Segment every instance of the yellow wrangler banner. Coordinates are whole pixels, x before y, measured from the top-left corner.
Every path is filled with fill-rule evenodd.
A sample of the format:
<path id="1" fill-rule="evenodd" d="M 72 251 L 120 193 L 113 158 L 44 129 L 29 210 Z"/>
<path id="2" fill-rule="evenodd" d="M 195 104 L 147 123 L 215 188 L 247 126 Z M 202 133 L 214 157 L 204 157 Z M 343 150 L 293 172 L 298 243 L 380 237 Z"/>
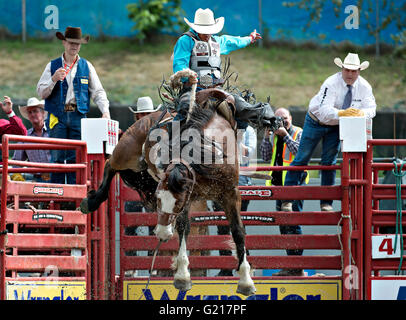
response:
<path id="1" fill-rule="evenodd" d="M 86 285 L 85 281 L 14 281 L 9 281 L 7 284 L 7 300 L 86 300 Z"/>
<path id="2" fill-rule="evenodd" d="M 126 300 L 341 300 L 342 294 L 341 280 L 315 279 L 317 280 L 277 280 L 253 279 L 257 290 L 255 295 L 247 297 L 236 293 L 238 280 L 218 280 L 214 279 L 200 280 L 192 280 L 193 284 L 192 289 L 186 292 L 175 289 L 171 280 L 151 280 L 146 290 L 147 279 L 132 280 L 124 281 L 123 286 L 123 299 Z"/>

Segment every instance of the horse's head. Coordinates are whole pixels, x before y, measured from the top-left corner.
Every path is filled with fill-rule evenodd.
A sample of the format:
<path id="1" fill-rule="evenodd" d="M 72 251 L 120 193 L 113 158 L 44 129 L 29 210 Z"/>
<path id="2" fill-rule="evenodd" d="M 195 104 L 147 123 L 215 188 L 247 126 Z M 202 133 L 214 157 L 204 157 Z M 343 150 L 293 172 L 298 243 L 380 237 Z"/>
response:
<path id="1" fill-rule="evenodd" d="M 182 161 L 177 163 L 172 162 L 163 173 L 159 175 L 160 180 L 156 192 L 157 201 L 158 221 L 157 227 L 155 231 L 157 237 L 164 241 L 168 240 L 173 236 L 171 224 L 178 215 L 189 209 L 191 203 L 190 200 L 195 182 L 195 174 L 193 169 L 186 162 Z"/>

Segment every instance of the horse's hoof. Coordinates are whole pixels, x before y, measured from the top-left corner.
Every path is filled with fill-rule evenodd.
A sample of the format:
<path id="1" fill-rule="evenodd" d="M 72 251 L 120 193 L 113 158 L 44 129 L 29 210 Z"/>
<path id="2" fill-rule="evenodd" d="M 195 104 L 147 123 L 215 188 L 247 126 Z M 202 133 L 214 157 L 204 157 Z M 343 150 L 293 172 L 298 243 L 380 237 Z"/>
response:
<path id="1" fill-rule="evenodd" d="M 179 279 L 175 279 L 174 282 L 174 287 L 179 290 L 182 291 L 189 291 L 192 287 L 192 282 L 189 280 Z"/>
<path id="2" fill-rule="evenodd" d="M 88 206 L 88 199 L 86 198 L 82 200 L 80 204 L 80 210 L 83 214 L 87 214 L 91 212 L 89 211 Z"/>
<path id="3" fill-rule="evenodd" d="M 255 286 L 243 286 L 239 285 L 237 288 L 237 293 L 239 293 L 243 295 L 248 296 L 253 295 L 256 291 L 256 290 Z"/>

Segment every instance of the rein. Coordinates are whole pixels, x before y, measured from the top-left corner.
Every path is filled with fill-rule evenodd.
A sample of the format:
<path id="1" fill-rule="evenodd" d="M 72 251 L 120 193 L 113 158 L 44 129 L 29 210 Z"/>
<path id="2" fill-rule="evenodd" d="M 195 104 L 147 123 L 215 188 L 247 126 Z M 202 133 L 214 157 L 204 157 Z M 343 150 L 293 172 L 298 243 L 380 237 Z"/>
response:
<path id="1" fill-rule="evenodd" d="M 182 159 L 178 158 L 176 158 L 171 160 L 169 165 L 167 169 L 168 171 L 168 168 L 172 169 L 174 168 L 176 164 L 181 163 L 185 165 L 187 169 L 191 174 L 193 178 L 193 182 L 192 186 L 188 192 L 188 196 L 186 202 L 187 203 L 189 203 L 193 189 L 194 186 L 196 182 L 196 176 L 195 172 L 189 163 L 188 163 Z M 144 290 L 144 292 L 148 289 L 151 277 L 153 270 L 156 257 L 158 253 L 160 247 L 163 242 L 161 239 L 158 243 L 154 250 L 153 257 L 151 264 L 150 272 L 146 286 Z M 168 225 L 173 223 L 175 219 L 178 215 L 184 211 L 184 208 L 182 211 L 178 213 L 172 213 L 162 212 L 158 212 L 163 215 L 168 215 L 169 217 L 168 221 Z M 141 293 L 140 297 L 137 299 L 139 300 L 143 299 L 142 298 L 143 293 Z M 172 166 L 172 168 L 169 167 Z"/>
<path id="2" fill-rule="evenodd" d="M 139 297 L 138 300 L 141 300 L 144 293 L 148 288 L 149 286 L 152 274 L 155 261 L 160 245 L 164 242 L 161 240 L 160 239 L 157 245 L 154 250 L 153 257 L 151 264 L 151 268 L 150 268 L 148 280 L 145 288 Z"/>

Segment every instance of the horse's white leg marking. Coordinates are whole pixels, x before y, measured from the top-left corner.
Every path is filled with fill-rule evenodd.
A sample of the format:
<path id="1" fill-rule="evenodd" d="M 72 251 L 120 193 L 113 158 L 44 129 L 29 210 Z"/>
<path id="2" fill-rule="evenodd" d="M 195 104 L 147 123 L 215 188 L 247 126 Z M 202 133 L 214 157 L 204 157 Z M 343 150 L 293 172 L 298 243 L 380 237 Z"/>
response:
<path id="1" fill-rule="evenodd" d="M 182 239 L 178 254 L 174 265 L 176 268 L 176 272 L 174 276 L 174 282 L 179 281 L 189 283 L 190 281 L 190 273 L 188 269 L 189 264 L 189 260 L 187 255 L 186 242 L 185 238 L 183 235 Z"/>
<path id="2" fill-rule="evenodd" d="M 166 226 L 158 224 L 155 228 L 154 231 L 154 232 L 159 239 L 163 241 L 166 241 L 172 238 L 173 234 L 173 228 L 171 224 L 170 224 Z"/>
<path id="3" fill-rule="evenodd" d="M 174 205 L 175 207 L 176 199 L 173 197 L 172 193 L 166 190 L 159 190 L 157 196 L 161 201 L 161 210 L 166 213 L 173 213 Z M 170 224 L 166 226 L 158 224 L 155 229 L 154 232 L 159 239 L 163 241 L 166 241 L 172 238 L 173 234 L 172 225 Z"/>
<path id="4" fill-rule="evenodd" d="M 240 279 L 238 285 L 238 291 L 246 295 L 254 294 L 256 290 L 252 279 L 250 273 L 250 266 L 246 258 L 246 254 L 244 252 L 244 256 L 243 261 L 240 266 L 238 273 L 240 277 Z"/>

